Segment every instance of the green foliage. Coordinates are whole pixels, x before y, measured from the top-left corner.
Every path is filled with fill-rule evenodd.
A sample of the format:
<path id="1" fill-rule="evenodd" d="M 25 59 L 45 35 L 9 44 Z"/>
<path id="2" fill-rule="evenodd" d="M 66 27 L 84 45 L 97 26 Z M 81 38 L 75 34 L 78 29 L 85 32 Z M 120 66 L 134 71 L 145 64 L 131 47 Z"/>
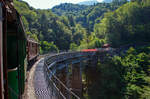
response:
<path id="1" fill-rule="evenodd" d="M 133 42 L 149 42 L 150 34 L 150 21 L 149 16 L 150 18 L 149 9 L 150 5 L 149 4 L 149 0 L 143 0 L 140 2 L 137 1 L 133 2 L 125 3 L 128 1 L 124 0 L 114 0 L 113 3 L 99 3 L 95 5 L 91 6 L 85 6 L 70 4 L 62 4 L 53 8 L 51 12 L 51 10 L 45 10 L 35 9 L 31 7 L 26 3 L 23 1 L 18 1 L 14 0 L 14 4 L 16 8 L 22 16 L 23 21 L 27 35 L 37 40 L 50 42 L 54 42 L 54 43 L 59 49 L 60 50 L 69 50 L 70 47 L 72 43 L 75 43 L 78 47 L 77 49 L 91 48 L 95 48 L 100 47 L 105 43 L 109 43 L 114 47 L 119 47 L 119 46 Z M 57 14 L 57 15 L 53 14 L 52 11 Z M 62 16 L 56 16 L 58 15 L 64 15 Z"/>
<path id="2" fill-rule="evenodd" d="M 97 76 L 96 81 L 93 81 L 91 85 L 89 86 L 88 91 L 88 98 L 91 99 L 110 99 L 111 96 L 111 99 L 149 99 L 150 95 L 150 76 L 149 78 L 150 72 L 150 50 L 148 51 L 149 46 L 145 46 L 147 47 L 135 49 L 131 47 L 124 56 L 115 56 L 112 58 L 108 56 L 104 56 L 107 57 L 105 61 L 101 62 L 101 59 L 100 61 L 95 72 Z"/>
<path id="3" fill-rule="evenodd" d="M 80 46 L 78 47 L 79 51 L 81 49 L 88 49 L 101 48 L 104 43 L 105 45 L 106 41 L 105 39 L 100 39 L 96 37 L 95 37 L 94 33 L 93 35 L 91 35 L 86 38 L 82 40 Z"/>
<path id="4" fill-rule="evenodd" d="M 101 37 L 97 35 L 99 33 L 94 33 L 98 38 L 94 37 L 92 33 L 93 29 L 95 23 L 101 21 L 105 12 L 112 11 L 119 7 L 120 5 L 100 3 L 92 6 L 88 6 L 73 4 L 62 4 L 58 6 L 56 6 L 50 10 L 45 10 L 35 9 L 29 6 L 26 2 L 22 1 L 19 1 L 15 0 L 14 3 L 15 7 L 22 16 L 23 22 L 24 23 L 26 32 L 29 37 L 34 39 L 37 41 L 42 41 L 53 42 L 57 46 L 59 50 L 69 50 L 69 47 L 70 49 L 72 43 L 74 43 L 78 46 L 80 46 L 76 49 L 90 48 L 101 47 L 104 42 L 103 41 L 106 37 L 104 35 L 103 38 L 100 38 Z M 51 13 L 52 10 L 55 14 Z M 99 40 L 99 38 L 102 39 L 103 40 Z M 105 34 L 101 34 L 101 36 L 103 35 Z M 61 16 L 56 16 L 59 15 Z"/>
<path id="5" fill-rule="evenodd" d="M 72 51 L 76 51 L 78 46 L 74 43 L 71 43 L 70 46 L 70 50 Z"/>
<path id="6" fill-rule="evenodd" d="M 119 8 L 113 12 L 108 12 L 110 13 L 105 14 L 104 18 L 102 19 L 100 23 L 96 24 L 94 27 L 94 31 L 97 36 L 101 38 L 105 38 L 108 40 L 106 41 L 110 43 L 115 47 L 117 47 L 122 45 L 127 44 L 131 42 L 149 42 L 150 33 L 149 29 L 150 25 L 149 16 L 150 18 L 150 11 L 149 9 L 150 5 L 149 5 L 144 2 L 148 2 L 150 0 L 142 0 L 144 1 L 140 3 L 136 2 L 131 2 L 124 5 Z"/>
<path id="7" fill-rule="evenodd" d="M 94 24 L 100 22 L 104 15 L 104 13 L 111 11 L 113 11 L 119 7 L 121 5 L 117 5 L 112 3 L 99 3 L 94 6 L 91 6 L 91 7 L 87 9 L 82 11 L 76 18 L 76 22 L 79 23 L 84 27 L 90 32 L 92 32 L 94 27 Z"/>
<path id="8" fill-rule="evenodd" d="M 25 29 L 27 33 L 27 34 L 30 38 L 34 38 L 36 41 L 41 40 L 41 41 L 54 42 L 55 45 L 61 50 L 68 50 L 72 41 L 72 31 L 70 26 L 75 26 L 74 19 L 72 16 L 68 17 L 62 16 L 64 17 L 59 17 L 55 15 L 49 10 L 40 10 L 32 8 L 26 3 L 22 1 L 17 1 L 15 0 L 14 2 L 15 6 L 18 11 L 22 16 L 24 25 L 25 25 Z"/>
<path id="9" fill-rule="evenodd" d="M 36 41 L 38 42 L 39 41 L 36 34 L 32 34 L 31 33 L 30 38 L 32 38 Z"/>
<path id="10" fill-rule="evenodd" d="M 99 3 L 95 5 L 91 6 L 80 5 L 74 4 L 66 3 L 56 6 L 53 8 L 52 7 L 52 12 L 60 16 L 70 16 L 70 15 L 72 16 L 73 15 L 75 19 L 74 21 L 77 21 L 75 22 L 80 24 L 90 32 L 93 31 L 94 24 L 100 21 L 103 17 L 104 13 L 111 11 L 113 11 L 119 7 L 120 6 L 126 3 L 126 0 L 119 0 L 119 3 L 118 4 L 114 3 Z"/>
<path id="11" fill-rule="evenodd" d="M 131 43 L 144 42 L 150 42 L 150 0 L 131 0 L 134 2 L 128 2 L 128 4 L 126 0 L 115 0 L 111 3 L 101 3 L 91 6 L 87 6 L 71 4 L 62 4 L 53 8 L 52 10 L 45 10 L 35 9 L 29 6 L 26 2 L 14 0 L 15 7 L 19 12 L 22 16 L 22 18 L 25 28 L 26 33 L 30 38 L 34 38 L 36 41 L 40 41 L 41 46 L 40 49 L 40 53 L 44 54 L 46 53 L 57 52 L 60 50 L 70 50 L 74 51 L 84 49 L 100 48 L 103 44 L 108 43 L 112 45 L 113 47 L 117 47 Z M 129 99 L 149 99 L 150 97 L 150 47 L 144 46 L 138 49 L 130 48 L 124 56 L 116 56 L 112 58 L 108 58 L 106 62 L 99 65 L 97 71 L 100 74 L 97 78 L 97 82 L 94 81 L 88 90 L 89 96 L 86 96 L 90 99 L 111 99 Z"/>
<path id="12" fill-rule="evenodd" d="M 39 44 L 41 44 L 41 50 L 42 54 L 49 53 L 55 52 L 54 53 L 60 52 L 59 51 L 56 45 L 52 42 L 48 43 L 47 41 L 43 41 Z"/>
<path id="13" fill-rule="evenodd" d="M 127 54 L 122 58 L 118 56 L 114 57 L 112 63 L 111 61 L 111 66 L 112 64 L 115 69 L 116 67 L 116 69 L 119 74 L 121 78 L 122 87 L 121 92 L 125 99 L 131 99 L 129 98 L 135 99 L 139 99 L 141 97 L 146 97 L 141 99 L 144 99 L 148 96 L 144 95 L 146 96 L 142 95 L 148 93 L 147 91 L 150 90 L 150 83 L 145 79 L 149 79 L 149 77 L 148 77 L 150 73 L 149 68 L 150 70 L 150 63 L 149 58 L 150 60 L 150 54 L 145 54 L 145 52 L 137 53 L 137 51 L 135 49 L 131 48 L 127 51 Z M 145 88 L 142 87 L 144 86 Z M 144 89 L 146 88 L 147 90 Z"/>
<path id="14" fill-rule="evenodd" d="M 61 4 L 52 8 L 52 12 L 60 16 L 64 15 L 65 16 L 71 15 L 75 16 L 79 14 L 80 14 L 80 11 L 81 13 L 83 9 L 84 10 L 88 8 L 89 8 L 89 6 L 83 5 L 74 4 L 68 3 L 64 3 L 62 4 Z"/>
<path id="15" fill-rule="evenodd" d="M 76 24 L 76 25 L 73 29 L 72 27 L 73 34 L 72 32 L 73 36 L 73 42 L 79 46 L 81 41 L 86 38 L 87 34 L 86 33 L 86 29 L 81 26 L 80 24 Z"/>

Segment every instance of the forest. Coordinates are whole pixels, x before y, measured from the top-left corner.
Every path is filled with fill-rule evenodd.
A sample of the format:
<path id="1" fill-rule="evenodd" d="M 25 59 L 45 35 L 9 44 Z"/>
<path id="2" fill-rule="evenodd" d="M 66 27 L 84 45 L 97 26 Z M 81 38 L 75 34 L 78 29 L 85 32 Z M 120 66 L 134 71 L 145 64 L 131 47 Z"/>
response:
<path id="1" fill-rule="evenodd" d="M 105 17 L 105 13 L 112 12 L 124 4 L 127 3 L 127 0 L 114 0 L 114 2 L 110 3 L 100 3 L 93 5 L 86 6 L 75 4 L 71 4 L 65 3 L 58 6 L 56 6 L 51 9 L 44 10 L 36 9 L 30 6 L 30 5 L 23 1 L 14 0 L 14 4 L 16 8 L 22 16 L 23 21 L 27 35 L 29 38 L 33 38 L 41 43 L 41 53 L 55 52 L 62 51 L 75 50 L 79 50 L 87 48 L 95 48 L 101 47 L 101 45 L 107 42 L 105 38 L 101 38 L 97 37 L 97 35 L 101 36 L 100 35 L 103 33 L 100 33 L 98 25 L 100 24 L 102 19 Z"/>
<path id="2" fill-rule="evenodd" d="M 142 0 L 144 1 L 137 0 L 133 0 L 129 2 L 126 0 L 115 0 L 111 3 L 100 3 L 93 5 L 88 5 L 90 6 L 85 5 L 71 4 L 66 3 L 56 6 L 51 9 L 43 10 L 33 8 L 29 6 L 26 2 L 20 1 L 15 0 L 14 3 L 17 10 L 21 13 L 26 32 L 29 38 L 33 38 L 41 43 L 41 53 L 46 53 L 49 51 L 59 52 L 57 51 L 79 50 L 89 48 L 97 48 L 101 47 L 105 43 L 109 43 L 113 47 L 118 47 L 127 44 L 135 42 L 149 42 L 150 19 L 149 18 L 150 16 L 149 11 L 150 13 L 149 7 L 150 5 L 149 0 Z"/>
<path id="3" fill-rule="evenodd" d="M 22 16 L 22 18 L 25 28 L 26 33 L 29 38 L 33 38 L 41 44 L 40 51 L 41 54 L 49 53 L 53 52 L 70 51 L 77 51 L 82 49 L 101 48 L 103 44 L 109 43 L 113 48 L 120 48 L 131 44 L 135 46 L 142 42 L 143 45 L 135 48 L 131 47 L 124 52 L 124 50 L 120 50 L 120 54 L 113 57 L 108 56 L 108 60 L 104 63 L 99 63 L 97 71 L 99 73 L 100 79 L 92 85 L 89 89 L 90 96 L 88 96 L 88 99 L 106 99 L 119 99 L 150 99 L 150 44 L 149 45 L 150 39 L 150 0 L 133 0 L 129 1 L 125 0 L 114 0 L 110 3 L 100 3 L 93 5 L 82 5 L 66 3 L 56 6 L 51 9 L 43 10 L 39 9 L 35 9 L 25 2 L 23 1 L 14 0 L 14 4 L 16 8 Z M 96 92 L 92 93 L 95 87 L 97 88 Z M 94 95 L 98 93 L 100 95 Z"/>

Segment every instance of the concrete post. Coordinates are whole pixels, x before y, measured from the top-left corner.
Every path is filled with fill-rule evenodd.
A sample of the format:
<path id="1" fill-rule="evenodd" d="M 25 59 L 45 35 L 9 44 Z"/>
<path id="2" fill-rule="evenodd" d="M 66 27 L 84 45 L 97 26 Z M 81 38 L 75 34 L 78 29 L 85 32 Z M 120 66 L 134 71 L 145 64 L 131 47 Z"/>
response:
<path id="1" fill-rule="evenodd" d="M 82 75 L 80 67 L 80 63 L 76 64 L 73 64 L 72 71 L 72 88 L 73 92 L 74 92 L 79 96 L 81 96 L 82 90 Z"/>
<path id="2" fill-rule="evenodd" d="M 66 63 L 66 84 L 67 88 L 71 88 L 70 83 L 70 73 L 69 68 L 70 68 L 68 63 L 67 65 Z M 67 99 L 71 99 L 71 96 L 68 92 L 67 97 Z"/>
<path id="3" fill-rule="evenodd" d="M 66 85 L 67 80 L 66 69 L 67 68 L 63 68 L 60 72 L 59 77 L 60 81 L 62 81 L 62 83 Z M 60 84 L 59 88 L 60 90 L 63 94 L 64 96 L 66 89 L 65 91 L 64 87 Z"/>

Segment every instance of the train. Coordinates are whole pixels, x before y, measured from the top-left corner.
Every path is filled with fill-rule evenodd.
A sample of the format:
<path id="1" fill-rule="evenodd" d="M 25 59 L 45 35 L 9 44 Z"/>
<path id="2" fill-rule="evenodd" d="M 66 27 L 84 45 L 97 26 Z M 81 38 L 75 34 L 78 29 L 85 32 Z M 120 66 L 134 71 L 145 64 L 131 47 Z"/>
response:
<path id="1" fill-rule="evenodd" d="M 101 48 L 89 49 L 82 49 L 81 52 L 99 52 L 100 51 L 101 52 L 111 50 L 113 49 L 111 48 L 110 44 L 104 44 L 104 46 L 103 44 Z"/>
<path id="2" fill-rule="evenodd" d="M 28 65 L 29 64 L 33 61 L 35 61 L 37 58 L 39 54 L 39 43 L 35 41 L 28 38 L 27 37 L 24 29 L 22 20 L 20 15 L 14 7 L 13 4 L 12 0 L 0 0 L 0 99 L 21 99 L 24 92 L 25 87 L 26 73 Z"/>
<path id="3" fill-rule="evenodd" d="M 29 71 L 34 63 L 36 62 L 34 61 L 37 61 L 39 54 L 39 48 L 40 44 L 36 41 L 34 39 L 28 38 L 27 41 L 27 58 L 28 64 L 27 71 Z"/>

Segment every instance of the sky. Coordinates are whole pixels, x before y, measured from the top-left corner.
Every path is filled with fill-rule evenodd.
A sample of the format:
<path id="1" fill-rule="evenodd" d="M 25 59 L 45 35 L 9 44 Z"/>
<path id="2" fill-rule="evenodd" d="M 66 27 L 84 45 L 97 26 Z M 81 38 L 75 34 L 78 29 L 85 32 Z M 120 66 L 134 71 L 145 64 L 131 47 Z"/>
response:
<path id="1" fill-rule="evenodd" d="M 23 0 L 23 1 L 26 1 L 31 6 L 38 9 L 39 8 L 39 9 L 49 9 L 49 8 L 52 8 L 53 6 L 61 4 L 61 3 L 74 3 L 75 5 L 76 3 L 83 2 L 83 1 L 90 1 L 90 0 Z M 97 0 L 99 2 L 103 1 L 103 0 Z M 92 1 L 92 0 L 91 0 Z"/>

